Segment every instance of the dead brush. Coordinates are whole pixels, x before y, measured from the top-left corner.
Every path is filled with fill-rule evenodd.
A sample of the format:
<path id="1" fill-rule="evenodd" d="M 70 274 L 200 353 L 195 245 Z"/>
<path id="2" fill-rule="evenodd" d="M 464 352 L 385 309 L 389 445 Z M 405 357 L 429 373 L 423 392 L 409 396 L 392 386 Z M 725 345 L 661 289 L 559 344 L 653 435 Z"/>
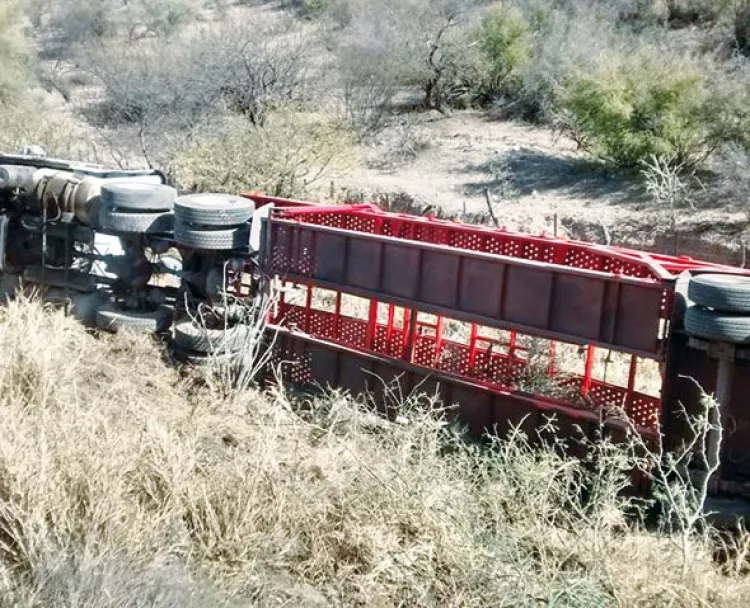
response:
<path id="1" fill-rule="evenodd" d="M 276 337 L 275 332 L 269 331 L 268 321 L 278 299 L 272 283 L 268 282 L 265 291 L 257 293 L 252 298 L 235 296 L 226 289 L 221 289 L 221 300 L 217 305 L 200 302 L 192 311 L 186 300 L 185 308 L 192 323 L 207 335 L 213 330 L 223 330 L 224 338 L 216 343 L 209 340 L 210 349 L 206 356 L 205 377 L 209 385 L 228 398 L 241 393 L 252 387 L 271 361 Z M 229 338 L 231 327 L 241 326 L 246 329 L 241 342 Z M 228 271 L 229 261 L 223 267 L 223 286 L 228 284 Z"/>
<path id="2" fill-rule="evenodd" d="M 578 386 L 570 382 L 574 377 L 570 371 L 564 371 L 570 368 L 568 357 L 556 358 L 556 370 L 550 374 L 550 341 L 534 338 L 530 338 L 526 340 L 527 346 L 527 362 L 513 380 L 515 386 L 518 390 L 568 402 L 577 405 L 584 405 L 585 401 Z"/>
<path id="3" fill-rule="evenodd" d="M 181 376 L 164 363 L 164 355 L 154 341 L 122 334 L 96 339 L 71 319 L 32 301 L 12 304 L 0 312 L 0 582 L 0 604 L 16 606 L 189 606 L 358 604 L 428 606 L 540 605 L 655 606 L 735 606 L 750 603 L 748 579 L 716 567 L 705 544 L 690 542 L 685 573 L 681 547 L 668 530 L 648 531 L 620 492 L 634 459 L 624 447 L 605 443 L 592 445 L 576 459 L 556 448 L 551 435 L 527 437 L 519 430 L 483 445 L 466 443 L 427 397 L 389 390 L 403 423 L 373 423 L 372 411 L 339 391 L 310 396 L 304 414 L 282 386 L 267 394 L 251 388 L 229 398 Z M 21 393 L 13 384 L 34 368 L 40 380 Z"/>

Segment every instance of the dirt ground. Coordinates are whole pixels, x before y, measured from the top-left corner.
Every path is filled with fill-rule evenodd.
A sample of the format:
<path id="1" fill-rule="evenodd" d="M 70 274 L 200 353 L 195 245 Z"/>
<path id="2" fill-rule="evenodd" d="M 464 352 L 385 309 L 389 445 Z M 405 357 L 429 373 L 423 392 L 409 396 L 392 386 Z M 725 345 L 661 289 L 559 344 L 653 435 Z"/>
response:
<path id="1" fill-rule="evenodd" d="M 395 197 L 406 193 L 421 208 L 437 205 L 450 215 L 487 214 L 486 192 L 490 195 L 494 212 L 500 223 L 512 229 L 535 233 L 553 233 L 555 213 L 558 217 L 558 235 L 573 238 L 630 245 L 672 253 L 686 254 L 721 261 L 740 262 L 748 217 L 745 213 L 716 209 L 679 211 L 676 249 L 669 210 L 657 208 L 635 175 L 616 172 L 587 158 L 576 150 L 574 143 L 544 128 L 498 118 L 487 112 L 463 111 L 447 116 L 436 113 L 411 114 L 408 119 L 397 120 L 373 142 L 362 147 L 362 167 L 336 185 L 341 198 L 351 194 L 363 198 Z"/>

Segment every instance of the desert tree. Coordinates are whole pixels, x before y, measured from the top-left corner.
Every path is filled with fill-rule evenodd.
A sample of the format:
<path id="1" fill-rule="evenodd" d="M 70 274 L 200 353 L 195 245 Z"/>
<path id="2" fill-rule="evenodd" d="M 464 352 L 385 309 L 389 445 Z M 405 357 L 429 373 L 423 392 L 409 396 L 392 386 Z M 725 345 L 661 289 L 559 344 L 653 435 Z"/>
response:
<path id="1" fill-rule="evenodd" d="M 102 85 L 105 95 L 103 101 L 88 110 L 88 119 L 96 126 L 109 129 L 124 128 L 135 132 L 144 157 L 152 156 L 171 138 L 185 139 L 214 117 L 225 112 L 241 115 L 252 124 L 263 124 L 268 107 L 296 98 L 304 85 L 306 39 L 296 27 L 286 26 L 264 29 L 237 20 L 217 27 L 207 25 L 169 40 L 156 39 L 114 50 L 105 48 L 92 52 L 82 60 L 81 67 Z"/>
<path id="2" fill-rule="evenodd" d="M 479 50 L 473 41 L 474 27 L 482 11 L 473 10 L 481 3 L 477 0 L 439 0 L 432 2 L 417 0 L 398 2 L 391 0 L 378 0 L 363 5 L 353 13 L 340 48 L 345 59 L 343 63 L 344 78 L 350 82 L 373 82 L 377 80 L 391 88 L 416 87 L 421 91 L 421 102 L 424 108 L 442 110 L 451 106 L 464 95 L 467 83 L 473 80 Z"/>

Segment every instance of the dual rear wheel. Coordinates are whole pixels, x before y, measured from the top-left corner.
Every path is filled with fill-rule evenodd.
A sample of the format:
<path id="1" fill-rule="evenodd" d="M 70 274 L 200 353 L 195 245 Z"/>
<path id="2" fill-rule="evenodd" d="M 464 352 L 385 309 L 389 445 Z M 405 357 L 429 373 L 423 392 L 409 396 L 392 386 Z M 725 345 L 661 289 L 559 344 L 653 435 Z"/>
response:
<path id="1" fill-rule="evenodd" d="M 750 344 L 750 277 L 738 275 L 703 274 L 691 278 L 688 287 L 688 300 L 694 304 L 685 311 L 684 323 L 686 332 L 694 336 L 714 341 L 726 342 L 734 344 Z"/>

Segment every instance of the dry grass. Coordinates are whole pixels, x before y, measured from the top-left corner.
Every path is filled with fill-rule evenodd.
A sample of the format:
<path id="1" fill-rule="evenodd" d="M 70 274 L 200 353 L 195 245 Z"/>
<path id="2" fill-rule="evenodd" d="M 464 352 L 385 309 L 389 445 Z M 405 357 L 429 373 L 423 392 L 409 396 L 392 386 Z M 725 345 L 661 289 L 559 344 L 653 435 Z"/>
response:
<path id="1" fill-rule="evenodd" d="M 29 95 L 24 104 L 4 106 L 0 103 L 0 152 L 13 153 L 17 152 L 21 146 L 35 144 L 44 146 L 50 156 L 75 159 L 83 157 L 89 152 L 82 137 L 82 130 L 70 117 L 59 111 L 52 109 Z"/>
<path id="2" fill-rule="evenodd" d="M 235 116 L 221 116 L 195 134 L 193 138 L 175 150 L 171 160 L 171 170 L 177 183 L 186 188 L 201 191 L 234 192 L 245 190 L 257 190 L 276 196 L 300 196 L 336 177 L 346 173 L 353 165 L 354 152 L 350 133 L 333 122 L 323 114 L 304 112 L 288 107 L 270 112 L 262 125 L 254 125 L 244 118 Z"/>
<path id="3" fill-rule="evenodd" d="M 246 391 L 226 401 L 198 376 L 179 372 L 162 362 L 161 346 L 129 334 L 95 338 L 72 320 L 35 302 L 16 301 L 0 311 L 0 604 L 27 606 L 416 605 L 735 606 L 750 602 L 750 587 L 746 578 L 725 576 L 712 562 L 703 538 L 694 539 L 685 576 L 678 545 L 669 537 L 625 525 L 628 502 L 617 495 L 631 463 L 623 451 L 600 446 L 596 465 L 587 468 L 550 450 L 532 451 L 521 438 L 483 448 L 462 443 L 452 431 L 423 410 L 424 398 L 409 397 L 403 405 L 407 424 L 385 425 L 338 393 L 296 404 L 283 394 Z M 591 491 L 583 499 L 582 483 Z"/>

